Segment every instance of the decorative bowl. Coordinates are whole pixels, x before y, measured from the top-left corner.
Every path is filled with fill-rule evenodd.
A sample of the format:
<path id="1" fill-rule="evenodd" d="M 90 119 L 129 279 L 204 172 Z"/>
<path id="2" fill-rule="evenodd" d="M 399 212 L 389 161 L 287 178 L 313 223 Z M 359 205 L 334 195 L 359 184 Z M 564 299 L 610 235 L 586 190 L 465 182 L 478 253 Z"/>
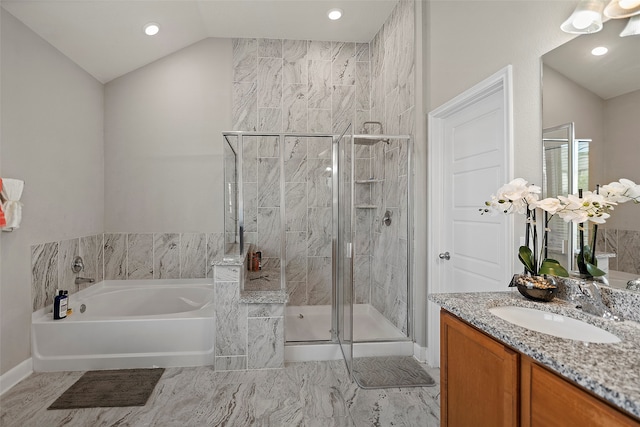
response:
<path id="1" fill-rule="evenodd" d="M 509 286 L 511 287 L 515 286 L 523 297 L 531 300 L 541 302 L 548 302 L 554 299 L 558 292 L 558 287 L 555 278 L 552 276 L 547 275 L 541 276 L 533 276 L 526 274 L 516 274 L 513 277 Z"/>

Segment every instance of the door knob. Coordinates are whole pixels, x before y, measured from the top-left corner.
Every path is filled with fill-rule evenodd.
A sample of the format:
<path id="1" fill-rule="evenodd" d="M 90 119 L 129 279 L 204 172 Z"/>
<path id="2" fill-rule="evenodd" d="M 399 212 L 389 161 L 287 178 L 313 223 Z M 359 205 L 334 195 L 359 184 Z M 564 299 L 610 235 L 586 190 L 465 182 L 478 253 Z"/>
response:
<path id="1" fill-rule="evenodd" d="M 450 254 L 447 250 L 447 252 L 441 253 L 439 254 L 439 258 L 442 259 L 446 260 L 450 260 Z"/>

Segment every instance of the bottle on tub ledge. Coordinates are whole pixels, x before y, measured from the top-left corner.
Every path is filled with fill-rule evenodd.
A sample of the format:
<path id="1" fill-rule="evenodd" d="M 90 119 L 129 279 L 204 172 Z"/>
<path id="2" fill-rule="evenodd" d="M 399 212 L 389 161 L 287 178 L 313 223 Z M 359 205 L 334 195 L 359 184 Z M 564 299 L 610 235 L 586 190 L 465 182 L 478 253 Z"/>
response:
<path id="1" fill-rule="evenodd" d="M 252 252 L 249 253 L 248 271 L 260 271 L 262 266 L 261 261 L 261 251 Z"/>
<path id="2" fill-rule="evenodd" d="M 58 320 L 66 318 L 67 314 L 68 304 L 68 297 L 63 290 L 59 290 L 57 295 L 54 299 L 54 305 L 53 316 L 54 320 Z"/>

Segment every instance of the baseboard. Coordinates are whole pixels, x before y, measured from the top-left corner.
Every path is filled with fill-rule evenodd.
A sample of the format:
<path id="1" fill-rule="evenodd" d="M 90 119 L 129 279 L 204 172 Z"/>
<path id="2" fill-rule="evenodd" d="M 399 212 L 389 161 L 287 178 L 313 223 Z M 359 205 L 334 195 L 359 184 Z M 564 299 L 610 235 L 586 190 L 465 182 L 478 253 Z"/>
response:
<path id="1" fill-rule="evenodd" d="M 427 351 L 426 347 L 422 347 L 418 344 L 414 342 L 413 354 L 414 358 L 416 358 L 419 362 L 424 363 L 428 362 L 427 361 Z"/>
<path id="2" fill-rule="evenodd" d="M 32 359 L 30 358 L 24 361 L 7 372 L 0 376 L 0 396 L 6 392 L 21 381 L 33 373 L 33 366 Z"/>

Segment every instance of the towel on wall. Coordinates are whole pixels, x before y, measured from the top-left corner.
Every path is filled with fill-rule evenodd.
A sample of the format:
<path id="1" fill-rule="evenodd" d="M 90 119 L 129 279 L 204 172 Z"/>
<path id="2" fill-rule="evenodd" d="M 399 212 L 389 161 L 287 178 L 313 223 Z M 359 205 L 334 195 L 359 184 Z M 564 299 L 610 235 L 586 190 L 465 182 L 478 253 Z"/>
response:
<path id="1" fill-rule="evenodd" d="M 1 199 L 0 201 L 0 229 L 6 226 L 6 220 L 2 206 Z M 0 192 L 2 191 L 3 185 L 3 181 L 1 177 L 0 179 Z"/>
<path id="2" fill-rule="evenodd" d="M 16 179 L 4 178 L 2 181 L 2 188 L 0 192 L 0 197 L 2 201 L 2 209 L 4 214 L 6 224 L 2 227 L 2 230 L 12 230 L 20 227 L 22 216 L 22 204 L 20 201 L 24 186 L 24 182 Z"/>

